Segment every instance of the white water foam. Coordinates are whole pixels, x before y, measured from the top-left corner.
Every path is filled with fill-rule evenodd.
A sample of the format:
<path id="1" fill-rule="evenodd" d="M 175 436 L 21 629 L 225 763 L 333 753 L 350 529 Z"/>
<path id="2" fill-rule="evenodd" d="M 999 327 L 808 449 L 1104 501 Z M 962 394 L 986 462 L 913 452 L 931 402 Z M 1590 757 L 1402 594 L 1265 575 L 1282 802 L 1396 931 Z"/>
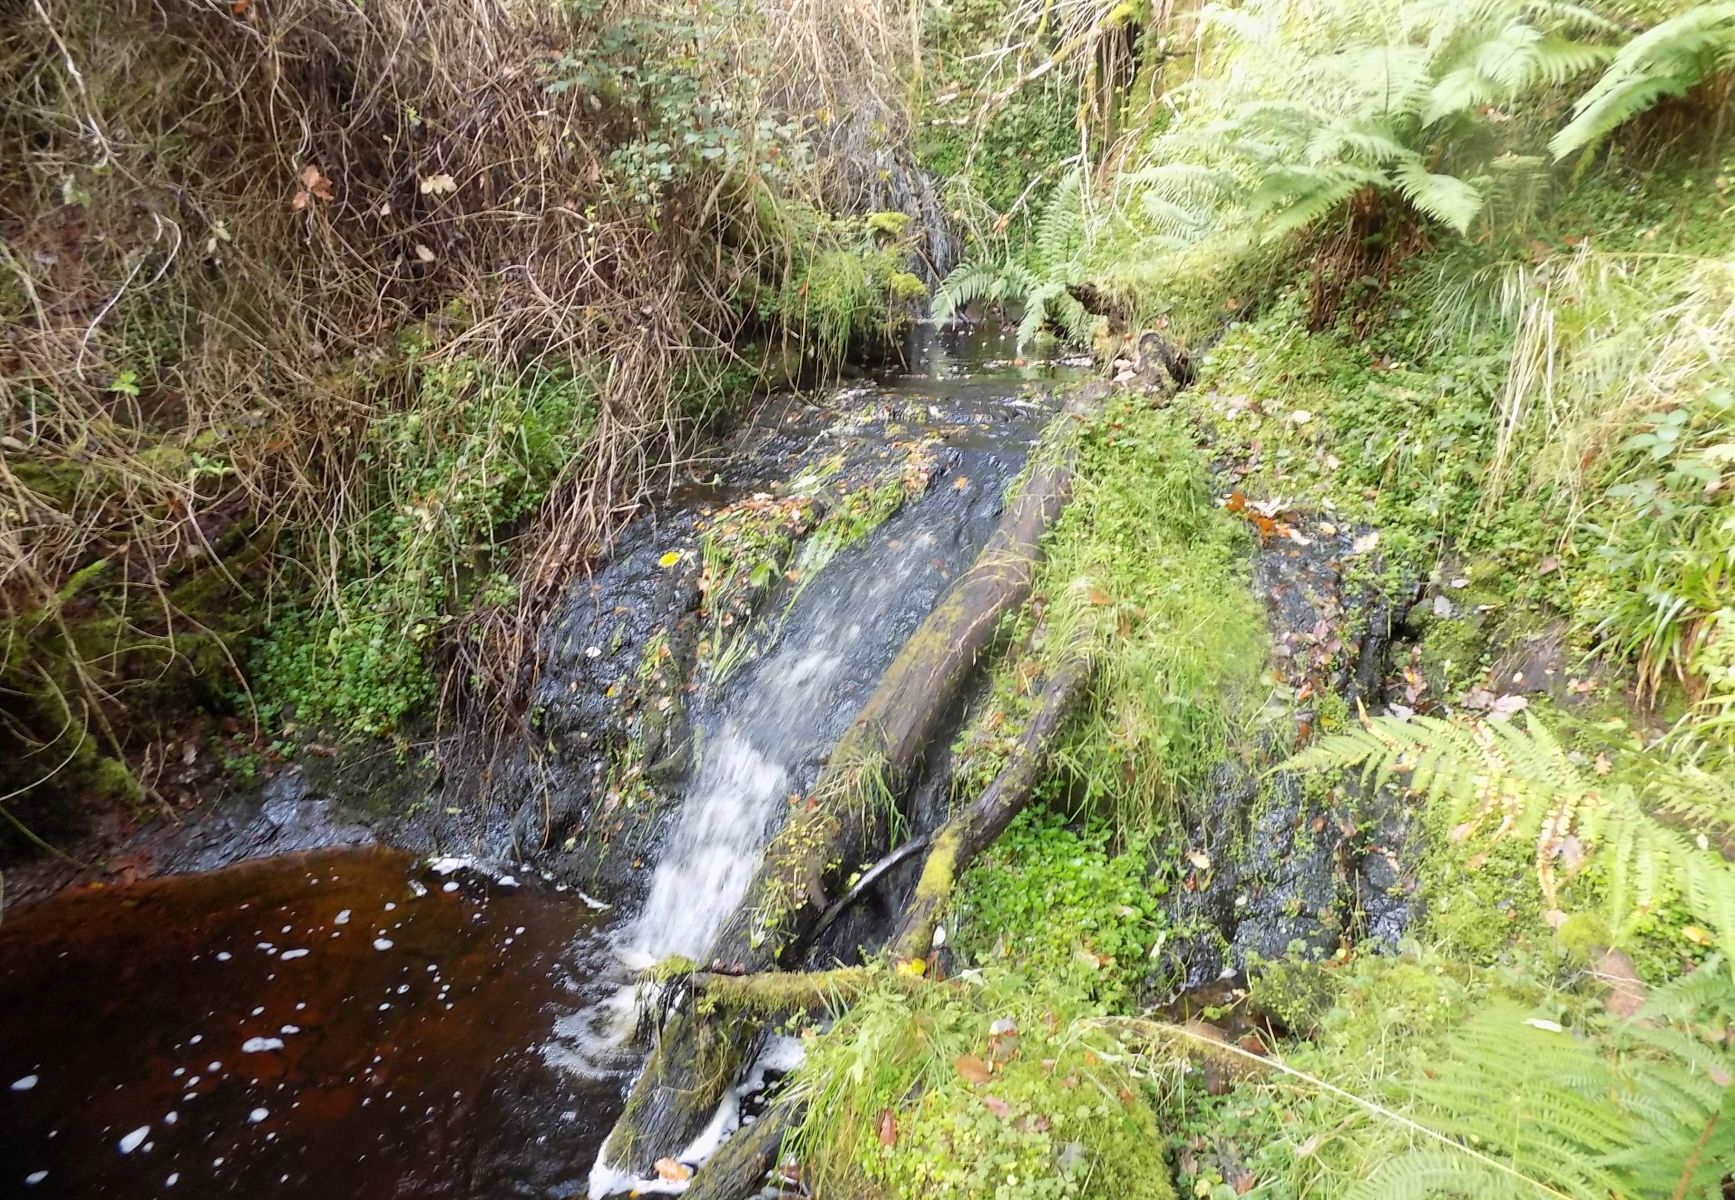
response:
<path id="1" fill-rule="evenodd" d="M 912 575 L 928 566 L 934 536 L 928 532 L 911 539 L 901 553 L 876 555 L 803 621 L 805 636 L 780 643 L 750 682 L 751 703 L 730 714 L 705 747 L 674 834 L 653 876 L 650 894 L 622 949 L 628 964 L 656 961 L 673 954 L 702 960 L 751 884 L 764 848 L 789 801 L 794 770 L 819 750 L 832 700 L 850 664 L 850 652 L 886 619 Z"/>
<path id="2" fill-rule="evenodd" d="M 722 1143 L 745 1123 L 742 1114 L 743 1102 L 764 1089 L 770 1073 L 788 1074 L 801 1066 L 805 1058 L 805 1046 L 798 1037 L 778 1036 L 769 1040 L 740 1083 L 726 1093 L 708 1125 L 673 1159 L 690 1171 L 686 1179 L 668 1179 L 639 1177 L 610 1165 L 600 1150 L 588 1180 L 591 1200 L 620 1195 L 680 1194 L 689 1186 L 691 1174 L 706 1162 Z"/>

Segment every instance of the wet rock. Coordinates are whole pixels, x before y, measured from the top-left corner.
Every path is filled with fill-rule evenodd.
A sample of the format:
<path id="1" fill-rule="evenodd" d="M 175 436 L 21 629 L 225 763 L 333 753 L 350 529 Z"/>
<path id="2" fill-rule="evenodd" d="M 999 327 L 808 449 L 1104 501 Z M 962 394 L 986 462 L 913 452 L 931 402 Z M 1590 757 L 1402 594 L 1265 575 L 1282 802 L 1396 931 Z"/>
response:
<path id="1" fill-rule="evenodd" d="M 1200 794 L 1184 799 L 1180 845 L 1161 847 L 1159 866 L 1182 860 L 1188 848 L 1206 848 L 1210 868 L 1189 870 L 1163 900 L 1172 930 L 1148 980 L 1148 991 L 1161 996 L 1245 971 L 1249 962 L 1290 956 L 1322 958 L 1342 945 L 1371 938 L 1393 946 L 1409 920 L 1411 886 L 1401 867 L 1410 837 L 1410 816 L 1393 792 L 1367 796 L 1354 780 L 1333 781 L 1266 770 L 1288 752 L 1272 738 L 1247 763 L 1235 758 L 1217 765 Z M 1286 520 L 1300 536 L 1273 537 L 1258 553 L 1252 577 L 1265 602 L 1277 669 L 1296 695 L 1301 736 L 1311 733 L 1320 698 L 1333 694 L 1352 709 L 1357 700 L 1374 708 L 1382 699 L 1390 651 L 1414 592 L 1406 586 L 1394 597 L 1361 580 L 1380 578 L 1371 531 L 1289 513 Z M 1351 573 L 1358 558 L 1369 568 Z"/>
<path id="2" fill-rule="evenodd" d="M 1291 514 L 1291 522 L 1301 538 L 1275 537 L 1259 551 L 1254 564 L 1254 585 L 1265 602 L 1277 657 L 1286 678 L 1299 690 L 1305 686 L 1340 696 L 1352 710 L 1357 699 L 1373 705 L 1380 698 L 1391 648 L 1412 606 L 1417 589 L 1407 583 L 1387 592 L 1369 581 L 1383 577 L 1385 567 L 1377 551 L 1377 538 L 1373 529 Z"/>
<path id="3" fill-rule="evenodd" d="M 518 799 L 510 830 L 511 849 L 521 857 L 553 852 L 562 874 L 609 878 L 622 885 L 631 870 L 631 852 L 610 835 L 625 831 L 627 812 L 609 826 L 623 789 L 643 776 L 667 786 L 684 773 L 690 745 L 684 685 L 693 662 L 698 598 L 697 512 L 683 509 L 629 526 L 606 563 L 572 589 L 541 639 L 541 659 L 529 716 L 529 735 L 505 766 L 502 793 Z"/>

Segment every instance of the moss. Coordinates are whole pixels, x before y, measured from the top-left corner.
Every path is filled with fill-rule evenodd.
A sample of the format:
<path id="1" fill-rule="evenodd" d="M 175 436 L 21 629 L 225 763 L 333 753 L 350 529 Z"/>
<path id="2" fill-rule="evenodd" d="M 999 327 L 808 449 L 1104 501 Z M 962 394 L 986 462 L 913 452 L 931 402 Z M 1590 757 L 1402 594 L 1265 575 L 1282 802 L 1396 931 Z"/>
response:
<path id="1" fill-rule="evenodd" d="M 616 1165 L 636 1162 L 636 1150 L 647 1129 L 686 1128 L 695 1133 L 703 1127 L 704 1119 L 714 1110 L 742 1065 L 748 1046 L 728 1022 L 713 1020 L 696 1005 L 685 1005 L 670 1015 L 646 1064 L 639 1085 L 635 1087 L 603 1150 L 607 1160 Z"/>
<path id="2" fill-rule="evenodd" d="M 1061 1000 L 991 974 L 984 983 L 903 988 L 887 985 L 867 994 L 826 1033 L 813 1040 L 794 1087 L 807 1102 L 807 1116 L 792 1145 L 818 1195 L 875 1194 L 912 1200 L 1172 1200 L 1174 1193 L 1163 1158 L 1161 1131 L 1123 1048 Z"/>
<path id="3" fill-rule="evenodd" d="M 113 758 L 96 754 L 88 739 L 85 746 L 92 748 L 92 754 L 85 760 L 87 785 L 99 798 L 135 804 L 142 800 L 142 787 L 137 778 L 123 761 Z"/>
<path id="4" fill-rule="evenodd" d="M 1340 988 L 1340 979 L 1336 973 L 1322 964 L 1299 959 L 1250 964 L 1248 1004 L 1253 1011 L 1265 1017 L 1291 1035 L 1305 1037 L 1317 1033 L 1325 1015 L 1336 1002 Z"/>
<path id="5" fill-rule="evenodd" d="M 1465 961 L 1485 966 L 1508 958 L 1515 946 L 1535 944 L 1549 937 L 1534 876 L 1534 847 L 1513 838 L 1467 844 L 1456 843 L 1438 816 L 1428 816 L 1428 847 L 1422 858 L 1418 881 L 1425 934 L 1431 941 Z"/>
<path id="6" fill-rule="evenodd" d="M 1434 696 L 1448 695 L 1480 680 L 1488 664 L 1488 657 L 1507 597 L 1480 573 L 1457 577 L 1471 580 L 1465 588 L 1443 587 L 1440 592 L 1450 605 L 1451 616 L 1436 615 L 1425 600 L 1413 622 L 1422 628 L 1420 666 Z"/>
<path id="7" fill-rule="evenodd" d="M 1570 960 L 1581 966 L 1590 966 L 1613 942 L 1613 935 L 1606 922 L 1597 913 L 1580 913 L 1570 916 L 1556 931 L 1557 943 Z"/>

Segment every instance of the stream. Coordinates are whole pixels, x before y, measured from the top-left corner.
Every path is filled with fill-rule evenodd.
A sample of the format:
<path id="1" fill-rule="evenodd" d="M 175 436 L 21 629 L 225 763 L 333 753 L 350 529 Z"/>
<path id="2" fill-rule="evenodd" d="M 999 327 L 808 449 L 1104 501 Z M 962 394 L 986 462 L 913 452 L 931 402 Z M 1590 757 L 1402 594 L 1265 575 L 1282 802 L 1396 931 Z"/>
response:
<path id="1" fill-rule="evenodd" d="M 572 1197 L 596 1191 L 591 1169 L 644 1052 L 632 1042 L 634 970 L 673 953 L 701 959 L 750 883 L 763 847 L 900 647 L 984 543 L 1053 403 L 1048 384 L 1062 368 L 1014 361 L 1009 337 L 928 332 L 908 373 L 840 387 L 805 409 L 775 404 L 735 445 L 785 445 L 779 469 L 788 480 L 827 455 L 868 462 L 900 438 L 931 440 L 929 483 L 859 544 L 843 549 L 810 579 L 778 587 L 760 606 L 751 651 L 720 683 L 701 666 L 690 683 L 694 754 L 668 810 L 651 816 L 641 869 L 598 901 L 527 862 L 508 862 L 488 840 L 432 860 L 378 847 L 335 848 L 257 860 L 223 870 L 65 892 L 0 923 L 0 1196 L 159 1196 Z M 548 645 L 571 644 L 596 613 L 625 611 L 605 587 L 585 592 L 551 620 Z M 543 687 L 553 696 L 591 690 L 602 653 L 550 654 Z M 656 552 L 665 533 L 694 527 L 665 511 L 623 538 L 617 561 Z M 573 762 L 547 807 L 577 807 L 590 771 Z M 724 500 L 767 485 L 723 473 Z M 616 631 L 609 657 L 630 657 L 633 639 Z M 720 1113 L 717 1135 L 737 1117 Z"/>

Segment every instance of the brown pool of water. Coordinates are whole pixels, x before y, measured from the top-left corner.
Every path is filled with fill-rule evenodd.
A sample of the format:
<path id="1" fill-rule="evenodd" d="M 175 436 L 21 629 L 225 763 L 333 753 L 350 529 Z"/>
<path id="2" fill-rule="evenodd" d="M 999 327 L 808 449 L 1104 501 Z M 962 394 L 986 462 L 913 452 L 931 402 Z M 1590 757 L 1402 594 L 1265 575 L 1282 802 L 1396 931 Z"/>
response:
<path id="1" fill-rule="evenodd" d="M 581 1006 L 594 917 L 572 894 L 506 884 L 463 869 L 441 876 L 397 851 L 344 849 L 256 862 L 220 872 L 63 895 L 0 923 L 0 1196 L 123 1197 L 256 1195 L 291 1198 L 581 1196 L 596 1149 L 619 1108 L 619 1082 L 584 1078 L 553 1064 L 547 1046 L 556 1021 Z"/>

